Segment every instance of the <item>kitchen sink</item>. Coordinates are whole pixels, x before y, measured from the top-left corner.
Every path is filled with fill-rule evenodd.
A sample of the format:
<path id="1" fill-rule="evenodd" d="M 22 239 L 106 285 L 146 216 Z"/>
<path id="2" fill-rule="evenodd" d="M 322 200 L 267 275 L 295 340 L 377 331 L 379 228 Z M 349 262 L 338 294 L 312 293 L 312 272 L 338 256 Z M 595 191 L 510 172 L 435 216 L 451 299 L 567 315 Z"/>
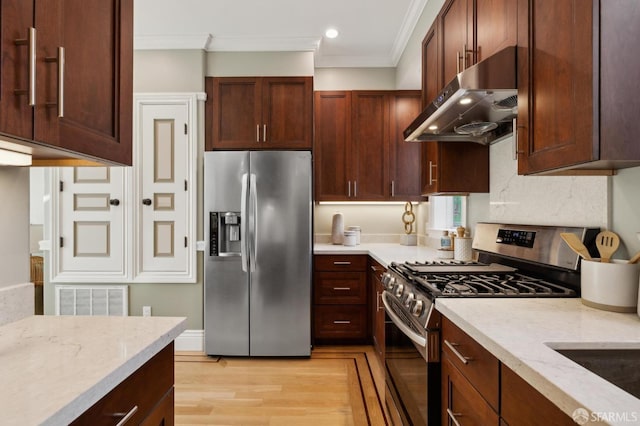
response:
<path id="1" fill-rule="evenodd" d="M 633 395 L 637 398 L 640 398 L 640 370 L 638 367 L 640 364 L 640 349 L 555 349 L 557 352 L 618 387 Z"/>

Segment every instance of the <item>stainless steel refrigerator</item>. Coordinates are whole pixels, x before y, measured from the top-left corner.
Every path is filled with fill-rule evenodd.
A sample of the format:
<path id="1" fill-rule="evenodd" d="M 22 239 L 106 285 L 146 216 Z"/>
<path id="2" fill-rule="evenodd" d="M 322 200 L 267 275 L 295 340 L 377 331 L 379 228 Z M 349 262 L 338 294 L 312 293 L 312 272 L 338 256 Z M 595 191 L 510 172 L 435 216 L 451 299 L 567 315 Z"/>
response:
<path id="1" fill-rule="evenodd" d="M 312 225 L 312 178 L 311 153 L 307 151 L 215 151 L 204 153 L 204 228 L 207 241 L 205 255 L 204 277 L 205 307 L 205 352 L 211 355 L 253 356 L 310 356 L 311 338 L 310 310 L 311 304 Z"/>

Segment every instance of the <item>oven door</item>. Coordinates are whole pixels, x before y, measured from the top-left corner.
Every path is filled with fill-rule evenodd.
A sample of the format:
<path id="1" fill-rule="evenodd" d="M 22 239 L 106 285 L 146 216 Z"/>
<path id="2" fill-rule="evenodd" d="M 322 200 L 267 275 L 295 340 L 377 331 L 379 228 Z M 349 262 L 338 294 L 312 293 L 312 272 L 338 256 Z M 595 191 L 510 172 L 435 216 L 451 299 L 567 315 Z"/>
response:
<path id="1" fill-rule="evenodd" d="M 395 425 L 440 425 L 440 362 L 428 362 L 429 347 L 428 342 L 434 337 L 425 332 L 421 335 L 408 324 L 403 309 L 396 300 L 385 292 L 383 298 L 386 315 L 385 340 L 385 401 Z"/>

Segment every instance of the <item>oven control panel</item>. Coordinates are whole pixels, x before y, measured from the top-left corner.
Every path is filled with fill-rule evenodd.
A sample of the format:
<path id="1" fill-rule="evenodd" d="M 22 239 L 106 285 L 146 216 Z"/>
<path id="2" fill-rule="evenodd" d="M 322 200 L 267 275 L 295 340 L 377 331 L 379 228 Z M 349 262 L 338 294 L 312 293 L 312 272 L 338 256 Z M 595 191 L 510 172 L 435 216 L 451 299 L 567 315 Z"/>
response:
<path id="1" fill-rule="evenodd" d="M 502 228 L 498 230 L 498 234 L 495 242 L 499 244 L 514 245 L 522 247 L 532 248 L 535 240 L 536 232 L 532 231 L 527 231 L 508 229 Z"/>

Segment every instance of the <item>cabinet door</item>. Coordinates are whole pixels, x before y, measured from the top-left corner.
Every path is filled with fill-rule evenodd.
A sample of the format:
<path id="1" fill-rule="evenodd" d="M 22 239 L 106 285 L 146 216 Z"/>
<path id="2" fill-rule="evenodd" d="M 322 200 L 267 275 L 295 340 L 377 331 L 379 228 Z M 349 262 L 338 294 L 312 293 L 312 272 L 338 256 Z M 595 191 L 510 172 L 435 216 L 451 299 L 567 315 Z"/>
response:
<path id="1" fill-rule="evenodd" d="M 262 78 L 262 105 L 261 138 L 265 148 L 304 149 L 310 149 L 312 145 L 313 96 L 312 77 L 274 77 L 272 78 Z"/>
<path id="2" fill-rule="evenodd" d="M 447 356 L 443 356 L 442 363 L 442 424 L 463 423 L 467 425 L 488 426 L 490 425 L 499 426 L 499 418 L 497 414 L 478 392 L 450 361 Z"/>
<path id="3" fill-rule="evenodd" d="M 557 425 L 575 426 L 576 422 L 559 408 L 509 368 L 502 364 L 501 367 L 501 415 L 505 422 L 510 426 Z"/>
<path id="4" fill-rule="evenodd" d="M 380 91 L 367 92 L 363 91 L 353 91 L 352 96 L 352 130 L 351 149 L 354 160 L 347 166 L 354 171 L 354 181 L 351 189 L 355 199 L 371 201 L 382 201 L 388 198 L 390 191 L 387 184 L 389 182 L 388 167 L 383 167 L 388 163 L 389 154 L 388 150 L 389 120 L 388 94 Z"/>
<path id="5" fill-rule="evenodd" d="M 207 95 L 206 108 L 206 150 L 221 149 L 262 149 L 262 104 L 260 82 L 258 78 L 251 77 L 247 78 L 217 78 L 207 77 L 205 81 Z"/>
<path id="6" fill-rule="evenodd" d="M 408 143 L 404 141 L 403 131 L 415 118 L 421 112 L 421 93 L 417 91 L 395 92 L 389 98 L 390 124 L 389 151 L 389 172 L 391 181 L 390 200 L 421 200 L 421 183 L 420 179 L 422 143 Z"/>
<path id="7" fill-rule="evenodd" d="M 558 2 L 550 0 L 519 0 L 518 11 L 518 103 L 519 107 L 517 131 L 518 151 L 518 174 L 528 174 L 591 161 L 597 153 L 597 148 L 594 144 L 593 101 L 593 9 L 591 1 L 575 0 Z"/>
<path id="8" fill-rule="evenodd" d="M 133 47 L 133 0 L 57 0 L 36 3 L 35 22 L 38 29 L 37 70 L 37 104 L 35 110 L 35 139 L 52 145 L 126 165 L 132 165 Z"/>
<path id="9" fill-rule="evenodd" d="M 476 44 L 475 49 L 478 62 L 507 47 L 516 45 L 517 41 L 517 0 L 481 0 L 476 2 L 476 17 L 475 21 L 476 37 Z"/>
<path id="10" fill-rule="evenodd" d="M 350 195 L 349 188 L 352 177 L 348 174 L 354 170 L 349 165 L 351 161 L 351 91 L 321 91 L 314 94 L 314 113 L 315 117 L 314 124 L 315 128 L 314 147 L 315 192 L 314 199 L 318 201 L 341 201 L 348 200 Z"/>
<path id="11" fill-rule="evenodd" d="M 125 260 L 125 245 L 130 232 L 129 201 L 126 197 L 125 190 L 130 184 L 130 169 L 115 167 L 79 167 L 54 169 L 51 174 L 53 219 L 52 282 L 121 282 L 128 279 L 128 266 Z"/>
<path id="12" fill-rule="evenodd" d="M 371 313 L 372 337 L 374 348 L 381 362 L 384 362 L 385 344 L 385 313 L 384 306 L 381 299 L 384 288 L 382 281 L 382 276 L 386 270 L 376 262 L 372 260 L 371 263 L 371 269 L 369 273 L 370 284 L 375 291 L 371 305 Z"/>
<path id="13" fill-rule="evenodd" d="M 474 0 L 449 0 L 443 7 L 440 14 L 440 32 L 442 51 L 442 62 L 441 67 L 443 79 L 443 84 L 446 84 L 455 77 L 455 75 L 467 67 L 474 63 L 473 46 L 474 46 L 473 31 L 473 14 Z"/>
<path id="14" fill-rule="evenodd" d="M 439 48 L 438 21 L 437 19 L 427 33 L 422 43 L 422 92 L 423 96 L 422 103 L 423 108 L 435 99 L 437 95 L 442 88 L 443 84 L 440 69 Z"/>
<path id="15" fill-rule="evenodd" d="M 34 1 L 20 0 L 3 0 L 0 5 L 0 132 L 28 139 L 33 138 L 33 107 L 29 105 L 30 67 L 29 54 L 30 28 L 34 27 L 33 20 Z"/>
<path id="16" fill-rule="evenodd" d="M 196 127 L 192 119 L 196 106 L 194 98 L 168 99 L 148 97 L 136 97 L 136 173 L 137 177 L 135 203 L 137 231 L 136 236 L 136 281 L 167 282 L 195 282 L 195 176 L 193 172 L 197 146 Z"/>

